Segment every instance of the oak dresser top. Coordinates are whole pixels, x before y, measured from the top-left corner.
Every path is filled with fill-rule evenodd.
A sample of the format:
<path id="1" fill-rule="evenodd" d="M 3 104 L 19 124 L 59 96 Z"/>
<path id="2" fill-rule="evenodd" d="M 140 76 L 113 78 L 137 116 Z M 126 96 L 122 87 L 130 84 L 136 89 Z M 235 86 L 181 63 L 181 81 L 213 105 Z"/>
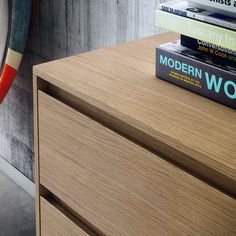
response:
<path id="1" fill-rule="evenodd" d="M 73 96 L 82 110 L 94 116 L 99 116 L 102 123 L 106 123 L 111 128 L 133 140 L 148 149 L 179 165 L 231 194 L 236 195 L 236 112 L 232 109 L 161 80 L 155 77 L 155 47 L 159 44 L 178 39 L 178 35 L 171 33 L 166 33 L 159 35 L 123 44 L 110 48 L 100 49 L 44 64 L 39 65 L 34 67 L 34 74 Z"/>

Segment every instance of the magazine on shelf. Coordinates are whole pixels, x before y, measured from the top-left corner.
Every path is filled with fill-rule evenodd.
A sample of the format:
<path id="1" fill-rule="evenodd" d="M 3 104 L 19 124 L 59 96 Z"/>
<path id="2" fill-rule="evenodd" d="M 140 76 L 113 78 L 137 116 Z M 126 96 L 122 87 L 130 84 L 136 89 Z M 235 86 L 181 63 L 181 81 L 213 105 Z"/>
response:
<path id="1" fill-rule="evenodd" d="M 232 67 L 236 68 L 236 51 L 235 51 L 213 44 L 200 40 L 183 35 L 181 35 L 181 45 L 209 56 L 214 56 L 215 60 L 219 63 L 217 64 L 227 64 Z"/>
<path id="2" fill-rule="evenodd" d="M 217 26 L 203 22 L 188 18 L 177 15 L 157 9 L 156 12 L 156 26 L 158 26 L 190 37 L 199 39 L 226 48 L 236 51 L 236 31 Z"/>
<path id="3" fill-rule="evenodd" d="M 178 0 L 177 1 L 173 1 L 161 4 L 160 5 L 160 9 L 167 12 L 178 15 L 194 19 L 205 22 L 223 27 L 234 30 L 236 30 L 236 18 L 218 13 L 217 13 L 213 11 L 209 11 L 201 7 L 197 7 L 191 6 L 189 5 L 188 1 Z M 235 16 L 236 17 L 236 13 Z"/>
<path id="4" fill-rule="evenodd" d="M 225 64 L 220 65 L 215 61 L 214 57 L 210 57 L 182 46 L 179 41 L 169 43 L 159 46 L 156 50 L 156 76 L 161 79 L 165 80 L 179 86 L 196 93 L 236 109 L 236 69 Z"/>
<path id="5" fill-rule="evenodd" d="M 216 11 L 220 13 L 226 14 L 231 16 L 234 17 L 236 13 L 236 0 L 190 0 L 189 3 L 194 6 L 202 6 L 206 8 L 208 10 L 212 11 Z"/>

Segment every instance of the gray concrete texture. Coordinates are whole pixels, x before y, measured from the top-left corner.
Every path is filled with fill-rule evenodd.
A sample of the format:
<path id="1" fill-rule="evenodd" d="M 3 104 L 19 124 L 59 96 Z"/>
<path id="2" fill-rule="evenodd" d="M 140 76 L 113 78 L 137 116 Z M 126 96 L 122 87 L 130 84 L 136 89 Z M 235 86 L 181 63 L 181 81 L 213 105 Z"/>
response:
<path id="1" fill-rule="evenodd" d="M 22 189 L 13 182 L 6 176 L 0 171 L 0 236 L 35 236 L 35 202 L 33 198 L 22 190 Z"/>

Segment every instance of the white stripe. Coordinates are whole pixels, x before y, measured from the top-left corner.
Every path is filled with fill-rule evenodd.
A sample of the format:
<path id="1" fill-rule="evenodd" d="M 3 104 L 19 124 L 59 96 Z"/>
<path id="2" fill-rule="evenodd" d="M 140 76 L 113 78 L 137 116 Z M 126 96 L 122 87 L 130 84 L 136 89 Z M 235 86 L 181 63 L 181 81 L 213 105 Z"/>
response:
<path id="1" fill-rule="evenodd" d="M 8 49 L 7 53 L 6 64 L 7 64 L 16 70 L 18 70 L 22 57 L 22 54 L 19 53 L 9 48 Z"/>
<path id="2" fill-rule="evenodd" d="M 20 172 L 1 157 L 0 158 L 0 170 L 7 176 L 11 179 L 26 192 L 30 195 L 35 198 L 35 184 L 32 182 Z"/>

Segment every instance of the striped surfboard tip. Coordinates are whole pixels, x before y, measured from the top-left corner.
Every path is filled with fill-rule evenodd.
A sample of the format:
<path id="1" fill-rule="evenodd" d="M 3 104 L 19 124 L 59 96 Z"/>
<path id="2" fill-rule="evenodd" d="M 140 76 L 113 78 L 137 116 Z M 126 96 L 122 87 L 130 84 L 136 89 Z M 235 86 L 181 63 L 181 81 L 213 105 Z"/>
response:
<path id="1" fill-rule="evenodd" d="M 13 82 L 20 64 L 23 55 L 9 48 L 7 52 L 6 62 L 5 63 L 3 67 L 2 73 L 0 79 L 0 103 L 2 103 L 5 97 Z"/>
<path id="2" fill-rule="evenodd" d="M 2 72 L 0 78 L 0 104 L 2 103 L 8 92 L 15 78 L 16 74 L 21 62 L 26 44 L 27 37 L 28 33 L 30 17 L 31 7 L 31 0 L 12 0 L 10 5 L 12 6 L 11 28 L 9 45 L 5 62 L 3 66 Z"/>

